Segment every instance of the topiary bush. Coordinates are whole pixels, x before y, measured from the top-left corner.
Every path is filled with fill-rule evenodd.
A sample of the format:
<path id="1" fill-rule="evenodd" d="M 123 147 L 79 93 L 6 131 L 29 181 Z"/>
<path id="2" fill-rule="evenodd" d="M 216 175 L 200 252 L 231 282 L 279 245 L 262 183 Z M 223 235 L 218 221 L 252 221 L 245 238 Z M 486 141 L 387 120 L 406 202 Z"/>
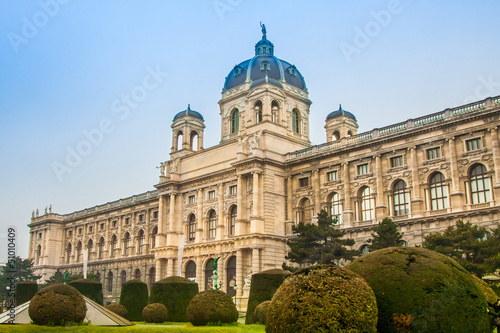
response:
<path id="1" fill-rule="evenodd" d="M 472 275 L 472 276 L 476 283 L 483 293 L 487 302 L 494 303 L 496 303 L 499 298 L 498 296 L 492 288 L 484 281 L 478 277 L 474 275 Z"/>
<path id="2" fill-rule="evenodd" d="M 108 305 L 107 304 L 106 309 L 107 309 L 122 317 L 127 319 L 128 316 L 128 312 L 125 306 L 116 303 L 112 303 Z"/>
<path id="3" fill-rule="evenodd" d="M 406 247 L 408 248 L 387 248 L 372 252 L 356 259 L 346 267 L 362 276 L 369 283 L 376 295 L 379 314 L 377 327 L 379 332 L 398 332 L 397 327 L 405 327 L 413 332 L 452 332 L 457 333 L 490 332 L 489 320 L 486 310 L 486 299 L 471 275 L 453 259 L 433 251 L 422 248 Z"/>
<path id="4" fill-rule="evenodd" d="M 255 308 L 261 303 L 268 300 L 271 300 L 273 296 L 285 279 L 291 275 L 290 271 L 279 269 L 272 269 L 257 273 L 252 275 L 251 284 L 247 309 L 245 324 L 255 324 L 257 321 L 254 317 Z"/>
<path id="5" fill-rule="evenodd" d="M 191 300 L 199 293 L 198 284 L 185 278 L 176 276 L 172 276 L 156 282 L 152 285 L 150 296 L 149 303 L 161 303 L 167 307 L 169 316 L 168 320 L 175 322 L 184 322 L 188 321 L 186 310 Z"/>
<path id="6" fill-rule="evenodd" d="M 16 285 L 16 295 L 15 293 L 16 306 L 18 306 L 22 304 L 31 300 L 35 295 L 38 291 L 38 286 L 36 282 L 30 281 L 26 281 L 22 282 L 17 282 Z"/>
<path id="7" fill-rule="evenodd" d="M 285 280 L 273 296 L 267 313 L 266 332 L 368 332 L 376 332 L 377 316 L 377 306 L 374 292 L 363 278 L 351 271 L 337 266 L 329 265 L 322 265 L 300 270 Z"/>
<path id="8" fill-rule="evenodd" d="M 234 322 L 238 320 L 238 311 L 230 296 L 219 290 L 214 290 L 210 289 L 195 296 L 191 301 L 187 309 L 187 316 L 189 321 L 195 326 L 201 326 L 209 323 L 218 324 Z"/>
<path id="9" fill-rule="evenodd" d="M 67 323 L 81 323 L 85 318 L 87 309 L 85 301 L 80 292 L 71 286 L 64 284 L 57 284 L 42 289 L 35 294 L 30 303 L 28 312 L 30 317 L 34 324 L 43 325 L 63 325 Z"/>
<path id="10" fill-rule="evenodd" d="M 261 324 L 265 324 L 267 316 L 267 314 L 271 301 L 264 301 L 255 308 L 254 314 L 254 318 L 257 323 Z"/>
<path id="11" fill-rule="evenodd" d="M 144 308 L 142 312 L 142 316 L 145 321 L 149 323 L 162 323 L 167 321 L 168 319 L 168 314 L 169 314 L 167 309 L 166 306 L 160 303 L 153 303 L 148 305 Z"/>
<path id="12" fill-rule="evenodd" d="M 147 285 L 143 282 L 139 280 L 129 280 L 122 285 L 121 293 L 120 298 L 120 304 L 124 306 L 128 312 L 128 319 L 131 321 L 142 321 L 142 311 L 148 303 L 148 290 Z"/>
<path id="13" fill-rule="evenodd" d="M 103 300 L 102 285 L 100 282 L 90 279 L 79 279 L 67 283 L 79 291 L 83 295 L 94 301 L 99 304 L 103 305 Z"/>

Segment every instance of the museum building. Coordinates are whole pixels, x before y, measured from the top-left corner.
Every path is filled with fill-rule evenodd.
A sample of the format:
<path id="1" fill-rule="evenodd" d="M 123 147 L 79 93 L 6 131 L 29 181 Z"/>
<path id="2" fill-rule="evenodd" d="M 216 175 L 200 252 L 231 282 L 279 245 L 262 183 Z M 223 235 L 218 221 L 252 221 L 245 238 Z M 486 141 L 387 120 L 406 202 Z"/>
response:
<path id="1" fill-rule="evenodd" d="M 189 108 L 175 115 L 172 124 L 172 146 L 169 160 L 161 163 L 159 182 L 152 191 L 67 214 L 52 213 L 51 209 L 43 214 L 34 214 L 31 220 L 29 257 L 34 260 L 36 273 L 48 278 L 57 270 L 73 274 L 82 273 L 84 261 L 89 273 L 98 274 L 103 285 L 105 304 L 118 301 L 122 283 L 131 279 L 139 279 L 149 284 L 169 276 L 180 275 L 197 282 L 201 291 L 212 288 L 213 260 L 218 256 L 218 270 L 221 289 L 234 297 L 240 310 L 245 310 L 251 274 L 274 268 L 281 268 L 287 250 L 286 241 L 292 235 L 292 226 L 299 222 L 314 223 L 316 214 L 323 209 L 338 218 L 338 227 L 346 231 L 346 237 L 353 238 L 361 255 L 367 251 L 366 241 L 371 237 L 373 226 L 387 216 L 395 220 L 408 246 L 419 245 L 429 233 L 442 231 L 459 219 L 490 228 L 498 225 L 500 206 L 495 202 L 500 193 L 500 157 L 498 129 L 500 110 L 500 96 L 448 109 L 359 134 L 356 116 L 341 107 L 325 116 L 326 144 L 311 146 L 309 115 L 311 103 L 303 76 L 295 66 L 274 56 L 274 46 L 263 31 L 262 39 L 255 45 L 255 56 L 233 67 L 225 80 L 220 101 L 221 141 L 214 147 L 203 147 L 205 126 L 202 114 Z"/>

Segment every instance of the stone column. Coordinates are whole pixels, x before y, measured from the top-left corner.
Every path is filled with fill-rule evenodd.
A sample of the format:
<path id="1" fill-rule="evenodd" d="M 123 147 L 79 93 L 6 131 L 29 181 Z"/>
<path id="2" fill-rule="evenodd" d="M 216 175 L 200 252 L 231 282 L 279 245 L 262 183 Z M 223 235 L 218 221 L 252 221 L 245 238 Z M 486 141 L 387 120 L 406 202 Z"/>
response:
<path id="1" fill-rule="evenodd" d="M 450 196 L 450 204 L 451 202 L 450 208 L 454 211 L 458 211 L 463 210 L 464 201 L 463 203 L 464 196 L 463 193 L 460 189 L 460 178 L 458 170 L 457 161 L 457 156 L 456 152 L 455 139 L 454 137 L 448 139 L 449 147 L 449 156 L 450 168 L 451 172 L 452 186 Z"/>
<path id="2" fill-rule="evenodd" d="M 237 297 L 241 297 L 243 294 L 244 279 L 243 264 L 243 249 L 242 251 L 241 249 L 236 251 L 236 274 L 237 282 L 236 280 L 237 286 Z"/>
<path id="3" fill-rule="evenodd" d="M 206 218 L 203 214 L 203 190 L 198 188 L 196 201 L 197 205 L 197 216 L 196 235 L 195 242 L 199 242 L 203 241 L 206 237 L 206 232 L 203 231 L 206 229 Z"/>
<path id="4" fill-rule="evenodd" d="M 167 269 L 166 273 L 167 277 L 173 276 L 174 274 L 174 258 L 168 258 L 167 261 Z"/>
<path id="5" fill-rule="evenodd" d="M 491 130 L 491 137 L 492 149 L 494 165 L 494 170 L 495 170 L 493 178 L 493 186 L 494 197 L 496 201 L 500 196 L 500 152 L 497 127 L 493 127 Z"/>
<path id="6" fill-rule="evenodd" d="M 252 248 L 252 274 L 255 274 L 260 272 L 261 271 L 260 260 L 260 248 Z"/>
<path id="7" fill-rule="evenodd" d="M 177 231 L 175 216 L 175 210 L 176 194 L 172 193 L 170 195 L 170 211 L 168 217 L 168 228 L 166 240 L 166 244 L 167 246 L 171 245 L 176 246 L 177 244 L 177 239 L 175 236 Z"/>
<path id="8" fill-rule="evenodd" d="M 199 290 L 200 292 L 205 290 L 205 286 L 203 278 L 204 267 L 203 266 L 203 258 L 197 258 L 195 262 L 196 266 L 196 281 L 198 284 Z"/>
<path id="9" fill-rule="evenodd" d="M 244 179 L 242 175 L 238 175 L 237 178 L 237 217 L 235 223 L 235 236 L 243 235 L 248 233 L 247 226 L 247 222 L 245 218 L 244 212 L 243 195 L 244 197 L 243 189 L 243 185 Z"/>
<path id="10" fill-rule="evenodd" d="M 261 214 L 261 207 L 260 202 L 262 194 L 260 188 L 260 181 L 259 172 L 253 172 L 253 193 L 252 197 L 253 203 L 253 210 L 251 218 L 250 227 L 250 233 L 264 233 L 264 225 L 263 220 Z"/>
<path id="11" fill-rule="evenodd" d="M 321 202 L 320 195 L 321 183 L 320 179 L 319 170 L 314 170 L 312 174 L 312 184 L 314 192 L 314 210 L 315 210 L 312 217 L 313 221 L 317 221 L 317 214 L 320 212 L 321 208 Z"/>
<path id="12" fill-rule="evenodd" d="M 287 184 L 286 187 L 287 188 L 286 193 L 286 205 L 287 203 L 286 212 L 286 219 L 285 234 L 290 235 L 288 234 L 292 234 L 292 226 L 295 225 L 295 222 L 293 214 L 293 178 L 290 174 L 286 179 Z"/>
<path id="13" fill-rule="evenodd" d="M 387 213 L 387 206 L 384 201 L 384 193 L 385 189 L 383 184 L 382 171 L 382 164 L 380 155 L 379 154 L 375 156 L 375 171 L 376 175 L 377 191 L 375 211 L 375 220 L 380 221 L 387 216 L 392 214 L 392 212 Z"/>
<path id="14" fill-rule="evenodd" d="M 342 164 L 343 170 L 343 180 L 345 195 L 344 201 L 343 220 L 344 227 L 348 227 L 352 226 L 353 218 L 353 213 L 351 200 L 350 185 L 349 168 L 349 164 L 350 163 L 346 162 Z"/>
<path id="15" fill-rule="evenodd" d="M 424 202 L 421 195 L 421 190 L 419 182 L 420 182 L 418 174 L 418 164 L 417 151 L 415 146 L 409 148 L 410 152 L 410 164 L 409 166 L 412 173 L 413 190 L 413 194 L 411 198 L 410 197 L 411 203 L 411 211 L 412 217 L 423 217 L 424 205 L 423 207 Z"/>
<path id="16" fill-rule="evenodd" d="M 224 220 L 224 200 L 223 185 L 219 184 L 217 188 L 218 198 L 217 220 L 216 235 L 216 240 L 222 240 L 224 237 L 226 233 L 225 225 Z"/>

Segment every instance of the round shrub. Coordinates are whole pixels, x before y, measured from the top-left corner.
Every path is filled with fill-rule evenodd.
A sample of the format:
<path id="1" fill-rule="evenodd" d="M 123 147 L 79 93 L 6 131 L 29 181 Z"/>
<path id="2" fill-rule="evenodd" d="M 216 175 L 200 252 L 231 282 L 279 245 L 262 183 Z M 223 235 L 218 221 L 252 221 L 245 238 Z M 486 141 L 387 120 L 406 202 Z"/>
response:
<path id="1" fill-rule="evenodd" d="M 122 305 L 116 303 L 112 303 L 108 305 L 107 304 L 106 309 L 107 309 L 124 318 L 127 318 L 128 314 L 128 312 L 126 308 Z"/>
<path id="2" fill-rule="evenodd" d="M 271 301 L 264 301 L 255 308 L 254 314 L 254 318 L 256 321 L 257 322 L 261 324 L 265 324 L 267 316 L 267 314 Z"/>
<path id="3" fill-rule="evenodd" d="M 67 283 L 79 291 L 83 295 L 97 303 L 103 306 L 103 300 L 102 285 L 100 282 L 90 279 L 79 279 Z"/>
<path id="4" fill-rule="evenodd" d="M 474 275 L 472 275 L 472 276 L 483 293 L 487 302 L 494 303 L 496 303 L 499 298 L 498 296 L 492 288 L 484 281 L 478 277 Z"/>
<path id="5" fill-rule="evenodd" d="M 22 304 L 31 300 L 34 295 L 38 292 L 38 286 L 36 282 L 30 281 L 27 281 L 23 282 L 17 282 L 16 285 L 16 295 L 15 293 L 16 306 L 18 306 Z"/>
<path id="6" fill-rule="evenodd" d="M 80 323 L 84 320 L 87 310 L 84 298 L 75 288 L 65 284 L 57 284 L 42 289 L 35 294 L 30 303 L 28 313 L 34 324 L 43 325 L 63 325 L 67 323 Z"/>
<path id="7" fill-rule="evenodd" d="M 142 311 L 146 306 L 148 302 L 148 290 L 147 285 L 143 282 L 139 280 L 129 280 L 122 285 L 121 293 L 120 298 L 120 304 L 124 306 L 128 312 L 128 320 L 133 321 L 142 321 Z"/>
<path id="8" fill-rule="evenodd" d="M 300 270 L 284 281 L 273 297 L 267 313 L 266 332 L 368 332 L 376 332 L 377 316 L 377 308 L 375 295 L 366 281 L 358 275 L 346 269 L 331 265 L 319 265 Z"/>
<path id="9" fill-rule="evenodd" d="M 221 323 L 231 323 L 237 321 L 238 317 L 238 311 L 230 296 L 223 292 L 218 290 L 207 290 L 195 296 L 191 301 L 187 309 L 187 316 L 189 321 L 195 326 L 205 325 L 208 323 L 212 323 L 216 324 Z"/>
<path id="10" fill-rule="evenodd" d="M 245 320 L 245 324 L 255 324 L 257 321 L 254 317 L 255 308 L 261 303 L 265 301 L 271 300 L 273 296 L 285 279 L 291 275 L 290 271 L 279 269 L 272 269 L 257 273 L 252 275 L 248 304 L 247 305 L 247 311 Z"/>
<path id="11" fill-rule="evenodd" d="M 179 322 L 184 322 L 188 321 L 186 312 L 189 304 L 193 297 L 199 293 L 198 284 L 185 278 L 176 276 L 172 276 L 153 283 L 150 294 L 149 303 L 162 303 L 168 310 L 168 321 Z"/>
<path id="12" fill-rule="evenodd" d="M 149 323 L 162 323 L 167 321 L 168 319 L 168 311 L 164 304 L 158 303 L 153 303 L 148 305 L 143 309 L 142 314 L 144 320 Z"/>
<path id="13" fill-rule="evenodd" d="M 406 247 L 408 248 L 386 248 L 361 256 L 348 265 L 347 268 L 359 274 L 369 283 L 376 295 L 379 315 L 377 328 L 379 332 L 398 332 L 402 327 L 413 332 L 452 332 L 457 333 L 490 332 L 489 320 L 486 310 L 486 301 L 483 294 L 470 274 L 453 259 L 433 251 L 422 248 Z"/>

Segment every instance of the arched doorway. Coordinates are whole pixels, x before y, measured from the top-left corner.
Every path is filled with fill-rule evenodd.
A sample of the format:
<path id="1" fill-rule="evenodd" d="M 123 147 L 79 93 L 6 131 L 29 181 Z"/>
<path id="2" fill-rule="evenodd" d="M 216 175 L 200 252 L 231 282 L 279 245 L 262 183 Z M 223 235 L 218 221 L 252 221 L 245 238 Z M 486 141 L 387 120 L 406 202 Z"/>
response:
<path id="1" fill-rule="evenodd" d="M 236 296 L 236 265 L 236 256 L 232 256 L 229 260 L 227 264 L 226 271 L 226 278 L 227 294 L 232 297 Z"/>
<path id="2" fill-rule="evenodd" d="M 191 260 L 187 263 L 185 273 L 185 278 L 190 280 L 194 282 L 196 282 L 196 265 L 194 261 Z"/>
<path id="3" fill-rule="evenodd" d="M 208 260 L 205 266 L 205 290 L 213 289 L 213 280 L 212 278 L 214 269 L 213 267 L 214 259 L 212 258 Z"/>

